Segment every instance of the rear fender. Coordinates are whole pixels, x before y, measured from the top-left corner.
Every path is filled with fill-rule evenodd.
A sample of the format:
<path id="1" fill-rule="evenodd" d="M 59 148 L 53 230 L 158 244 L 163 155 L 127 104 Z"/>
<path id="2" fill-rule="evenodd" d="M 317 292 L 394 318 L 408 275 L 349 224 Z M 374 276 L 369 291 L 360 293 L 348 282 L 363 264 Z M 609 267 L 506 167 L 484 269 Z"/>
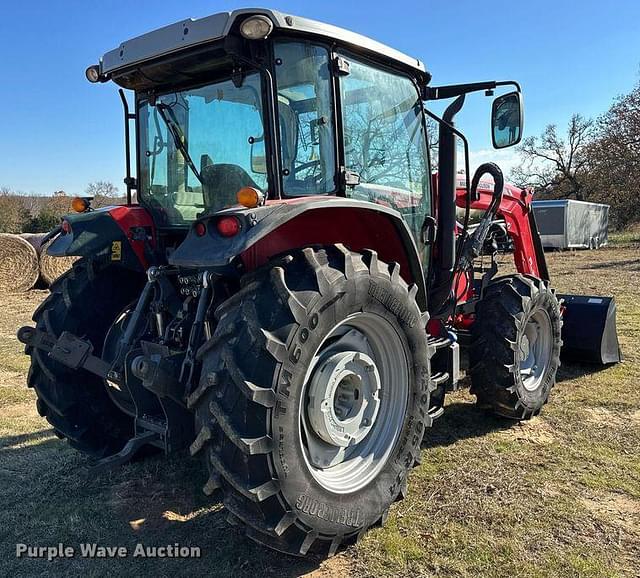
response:
<path id="1" fill-rule="evenodd" d="M 154 246 L 155 232 L 152 218 L 144 208 L 137 206 L 117 206 L 98 209 L 83 213 L 66 215 L 64 219 L 70 226 L 70 232 L 61 232 L 53 241 L 46 252 L 53 256 L 72 256 L 104 258 L 126 268 L 142 271 L 148 269 L 150 256 L 144 247 Z"/>
<path id="2" fill-rule="evenodd" d="M 199 237 L 192 226 L 186 239 L 169 258 L 170 264 L 185 267 L 234 270 L 233 265 L 240 263 L 244 271 L 251 271 L 266 263 L 274 256 L 311 245 L 328 245 L 342 243 L 350 250 L 360 252 L 365 249 L 375 250 L 382 261 L 399 263 L 401 274 L 407 283 L 414 283 L 418 286 L 417 299 L 420 307 L 426 309 L 426 295 L 424 278 L 419 254 L 411 233 L 400 213 L 387 207 L 363 201 L 333 197 L 311 197 L 286 201 L 274 202 L 254 209 L 232 208 L 201 219 L 206 226 L 206 233 Z M 237 217 L 240 223 L 240 232 L 233 237 L 225 238 L 218 233 L 216 223 L 219 219 L 231 215 Z"/>

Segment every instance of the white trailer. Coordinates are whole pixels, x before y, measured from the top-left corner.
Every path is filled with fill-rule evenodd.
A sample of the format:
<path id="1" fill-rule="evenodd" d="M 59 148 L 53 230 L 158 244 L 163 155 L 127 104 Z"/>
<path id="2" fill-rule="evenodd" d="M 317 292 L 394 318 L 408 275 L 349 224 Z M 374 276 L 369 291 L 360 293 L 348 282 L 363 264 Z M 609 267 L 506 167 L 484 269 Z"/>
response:
<path id="1" fill-rule="evenodd" d="M 572 200 L 539 200 L 532 203 L 535 216 L 543 247 L 550 249 L 596 249 L 608 243 L 608 221 L 609 205 Z"/>

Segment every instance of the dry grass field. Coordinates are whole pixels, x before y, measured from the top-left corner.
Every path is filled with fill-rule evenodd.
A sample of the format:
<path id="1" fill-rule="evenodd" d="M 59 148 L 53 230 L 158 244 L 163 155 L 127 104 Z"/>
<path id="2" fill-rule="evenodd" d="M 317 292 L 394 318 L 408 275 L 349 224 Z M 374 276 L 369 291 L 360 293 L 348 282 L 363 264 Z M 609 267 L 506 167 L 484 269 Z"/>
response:
<path id="1" fill-rule="evenodd" d="M 386 528 L 371 531 L 355 546 L 326 561 L 302 561 L 266 551 L 245 538 L 239 529 L 226 525 L 224 508 L 200 492 L 205 476 L 199 463 L 182 456 L 149 459 L 97 477 L 89 473 L 90 461 L 61 442 L 35 410 L 34 393 L 25 387 L 27 360 L 15 335 L 47 292 L 35 291 L 22 295 L 0 295 L 0 575 L 175 575 L 291 576 L 309 573 L 320 576 L 626 576 L 640 576 L 640 305 L 640 235 L 618 236 L 610 248 L 594 252 L 557 253 L 548 256 L 554 285 L 562 292 L 615 295 L 618 303 L 618 329 L 626 362 L 600 371 L 581 365 L 563 365 L 550 401 L 540 416 L 519 426 L 476 411 L 472 397 L 463 391 L 449 398 L 448 410 L 425 439 L 422 464 L 411 474 L 409 498 L 393 507 Z M 41 560 L 15 559 L 16 543 L 74 546 L 88 542 L 120 546 L 181 544 L 201 546 L 201 559 L 95 559 Z"/>

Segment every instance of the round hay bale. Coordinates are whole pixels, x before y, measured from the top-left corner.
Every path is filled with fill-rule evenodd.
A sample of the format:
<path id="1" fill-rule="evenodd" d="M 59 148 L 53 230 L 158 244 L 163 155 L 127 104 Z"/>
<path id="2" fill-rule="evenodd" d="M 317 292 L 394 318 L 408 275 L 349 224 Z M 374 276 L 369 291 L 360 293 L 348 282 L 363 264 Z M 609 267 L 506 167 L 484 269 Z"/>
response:
<path id="1" fill-rule="evenodd" d="M 50 240 L 42 246 L 40 254 L 40 274 L 44 282 L 50 285 L 59 277 L 71 268 L 73 264 L 78 258 L 74 256 L 66 257 L 55 257 L 47 254 L 47 249 L 53 240 Z"/>
<path id="2" fill-rule="evenodd" d="M 34 287 L 40 276 L 38 254 L 33 245 L 19 235 L 7 234 L 0 234 L 0 292 L 18 293 L 27 291 Z"/>

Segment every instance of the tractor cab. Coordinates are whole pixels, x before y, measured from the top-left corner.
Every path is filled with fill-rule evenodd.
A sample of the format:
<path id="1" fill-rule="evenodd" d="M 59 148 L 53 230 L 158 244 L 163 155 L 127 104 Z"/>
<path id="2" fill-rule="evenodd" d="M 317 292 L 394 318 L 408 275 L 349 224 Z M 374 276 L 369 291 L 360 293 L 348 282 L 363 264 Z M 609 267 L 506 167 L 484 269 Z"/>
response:
<path id="1" fill-rule="evenodd" d="M 429 77 L 420 62 L 356 34 L 327 25 L 266 10 L 240 11 L 176 24 L 126 42 L 88 70 L 88 76 L 98 81 L 110 80 L 134 92 L 138 175 L 135 181 L 139 203 L 150 210 L 158 227 L 187 227 L 198 218 L 238 204 L 237 193 L 246 186 L 256 190 L 260 200 L 284 202 L 310 196 L 340 196 L 382 204 L 402 212 L 419 244 L 419 232 L 426 216 L 431 214 L 430 170 L 422 96 Z"/>
<path id="2" fill-rule="evenodd" d="M 335 201 L 331 217 L 325 211 L 315 225 L 327 235 L 312 234 L 313 242 L 344 241 L 359 248 L 371 245 L 373 236 L 400 235 L 406 280 L 418 283 L 420 304 L 427 306 L 427 284 L 435 287 L 430 312 L 446 316 L 450 313 L 451 285 L 456 264 L 455 209 L 456 136 L 465 137 L 453 127 L 453 118 L 467 93 L 511 84 L 518 90 L 495 99 L 492 112 L 493 142 L 499 148 L 518 143 L 522 134 L 522 112 L 518 84 L 510 81 L 433 87 L 422 62 L 358 34 L 329 25 L 269 10 L 251 9 L 180 22 L 127 41 L 87 69 L 87 78 L 94 82 L 112 81 L 134 93 L 133 113 L 121 89 L 127 126 L 135 120 L 137 177 L 126 176 L 129 196 L 135 188 L 139 204 L 148 210 L 156 230 L 154 241 L 175 265 L 201 266 L 194 253 L 213 250 L 197 232 L 217 230 L 217 213 L 226 212 L 223 236 L 245 233 L 246 209 L 254 209 L 251 219 L 260 221 L 268 206 L 293 204 L 304 211 L 326 207 L 315 200 Z M 430 115 L 440 123 L 439 176 L 433 188 L 426 121 Z M 348 206 L 364 209 L 363 232 L 353 229 L 351 238 L 344 238 L 344 228 L 333 230 Z M 458 97 L 441 120 L 425 109 L 425 100 Z M 228 261 L 258 240 L 226 252 L 219 243 L 215 252 Z M 249 258 L 255 265 L 265 260 L 260 246 Z M 388 209 L 384 217 L 367 203 Z M 282 207 L 277 214 L 291 218 L 291 211 Z M 235 225 L 229 219 L 230 210 L 239 219 Z M 383 257 L 398 259 L 384 248 Z M 282 224 L 274 216 L 270 219 L 276 228 Z M 192 239 L 182 247 L 187 232 Z M 437 245 L 438 260 L 431 259 Z"/>

